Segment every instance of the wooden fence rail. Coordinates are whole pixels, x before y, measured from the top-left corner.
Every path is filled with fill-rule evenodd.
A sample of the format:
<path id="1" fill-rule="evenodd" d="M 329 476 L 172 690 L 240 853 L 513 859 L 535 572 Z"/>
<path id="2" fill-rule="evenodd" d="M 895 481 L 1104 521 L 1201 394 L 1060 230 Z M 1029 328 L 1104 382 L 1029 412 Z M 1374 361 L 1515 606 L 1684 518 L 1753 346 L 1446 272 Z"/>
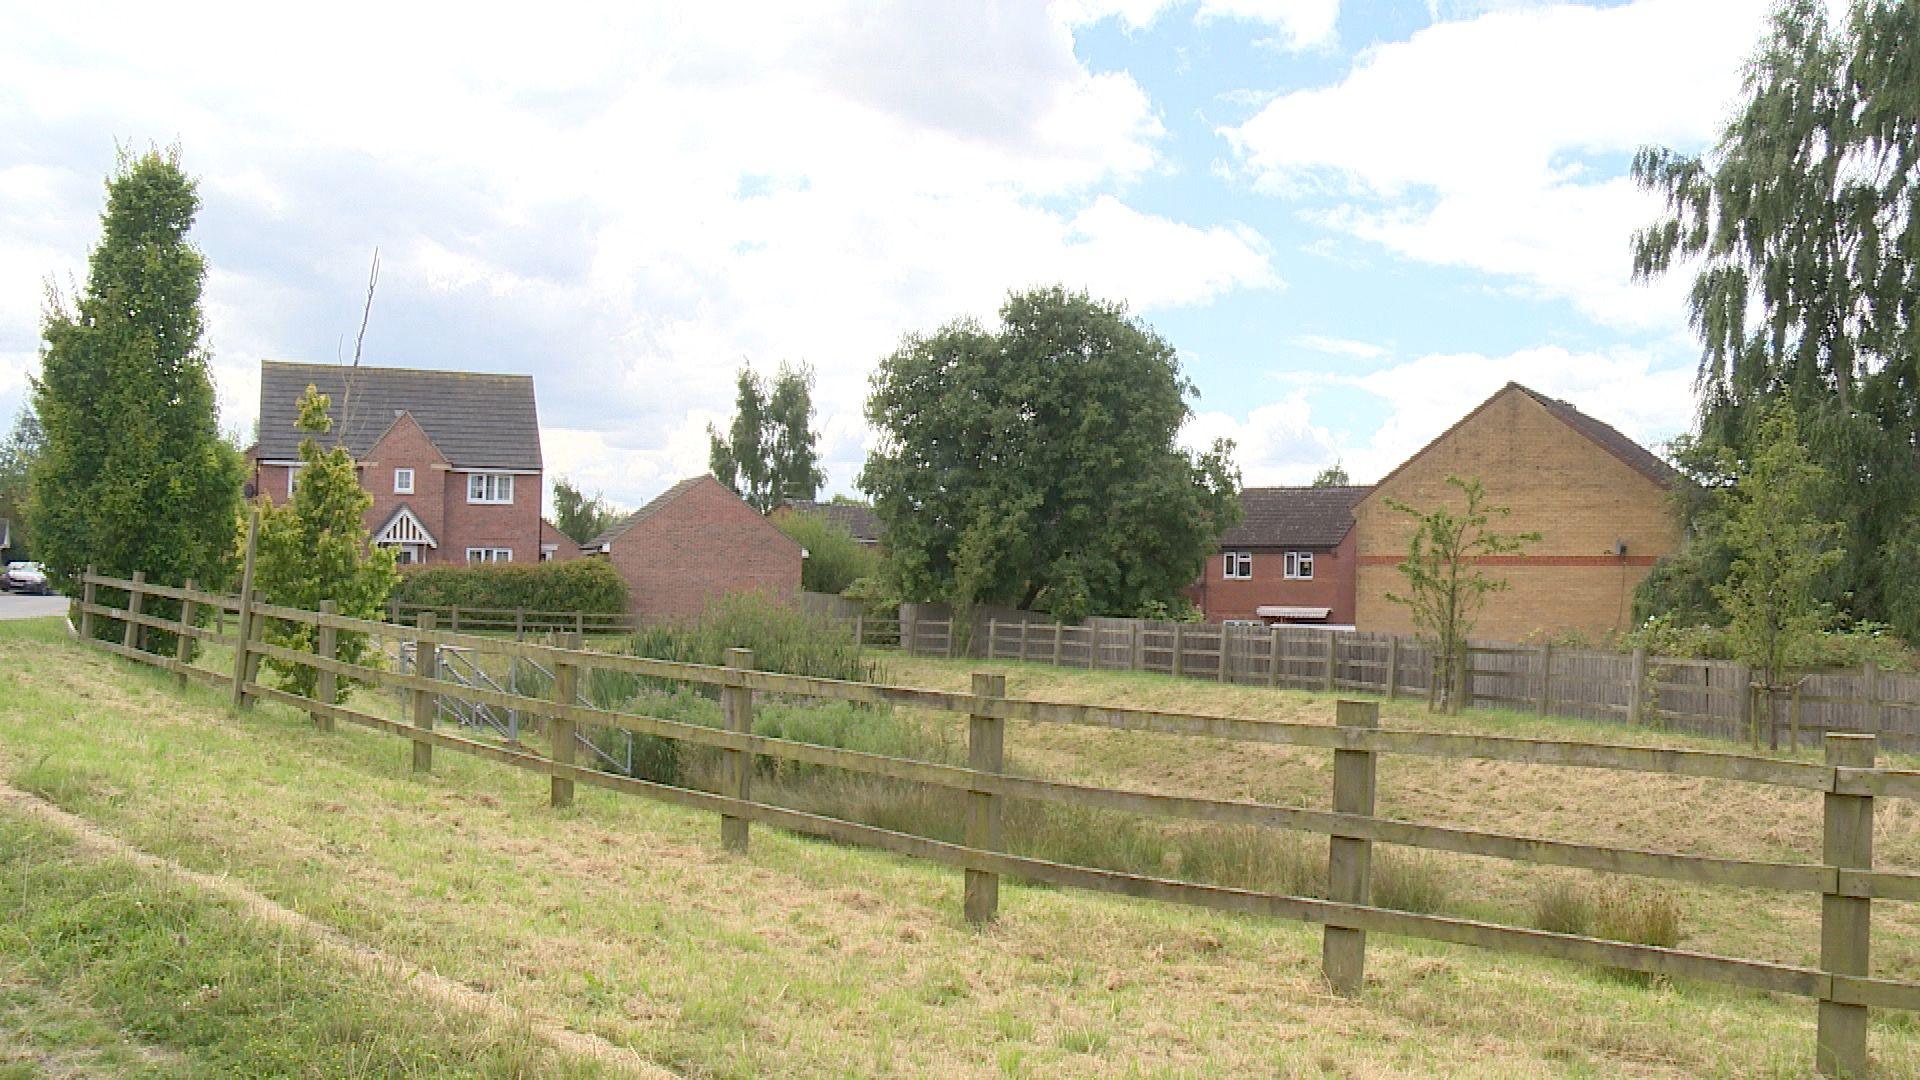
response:
<path id="1" fill-rule="evenodd" d="M 414 622 L 421 613 L 431 613 L 437 621 L 453 630 L 489 633 L 513 633 L 518 639 L 533 634 L 568 632 L 579 634 L 623 634 L 635 632 L 639 623 L 631 613 L 615 613 L 571 611 L 547 611 L 518 608 L 492 608 L 455 605 L 422 605 L 390 602 L 387 611 L 389 621 L 396 624 Z"/>
<path id="2" fill-rule="evenodd" d="M 745 851 L 755 822 L 903 854 L 962 869 L 965 916 L 977 924 L 996 917 L 1001 874 L 1095 891 L 1321 924 L 1328 982 L 1341 995 L 1361 992 L 1367 934 L 1383 933 L 1797 995 L 1818 1001 L 1815 1064 L 1828 1075 L 1863 1075 L 1867 1066 L 1867 1011 L 1873 1007 L 1920 1011 L 1920 983 L 1874 977 L 1868 964 L 1872 899 L 1920 901 L 1920 874 L 1874 869 L 1870 839 L 1878 798 L 1920 799 L 1920 773 L 1881 767 L 1873 735 L 1829 733 L 1824 765 L 1718 752 L 1379 728 L 1377 703 L 1342 700 L 1336 724 L 1287 723 L 1216 715 L 1011 698 L 999 676 L 979 675 L 966 693 L 753 671 L 751 655 L 734 649 L 725 665 L 699 665 L 464 633 L 442 628 L 431 611 L 407 626 L 265 604 L 252 597 L 250 584 L 236 597 L 88 574 L 78 609 L 81 627 L 94 632 L 103 618 L 123 628 L 118 640 L 88 639 L 106 651 L 232 690 L 237 708 L 263 699 L 297 708 L 323 726 L 346 721 L 407 740 L 416 769 L 430 771 L 435 748 L 464 753 L 549 777 L 553 806 L 570 804 L 577 783 L 719 814 L 725 847 Z M 1376 814 L 1379 756 L 1389 754 L 1502 761 L 1763 784 L 1821 795 L 1826 836 L 1818 862 L 1761 861 L 1608 847 L 1397 820 Z M 1822 897 L 1820 963 L 1810 967 L 1609 940 L 1374 906 L 1371 895 L 1372 848 L 1382 843 L 1703 884 L 1808 893 Z M 1328 836 L 1330 897 L 1319 899 L 1182 881 L 1018 856 L 1004 850 L 1000 808 L 1011 797 L 1138 814 L 1301 831 Z M 1008 723 L 1046 723 L 1312 747 L 1334 754 L 1331 811 L 1060 782 L 1005 773 L 1002 749 Z M 553 755 L 436 728 L 440 696 L 546 717 L 553 732 L 611 727 L 721 751 L 728 765 L 718 793 L 671 786 L 585 767 L 572 761 L 570 737 Z M 809 764 L 963 792 L 968 806 L 964 843 L 946 842 L 756 801 L 750 778 L 760 757 Z M 753 734 L 756 693 L 937 710 L 968 717 L 967 765 L 900 758 Z M 339 660 L 334 647 L 343 632 L 410 644 L 418 658 L 446 646 L 495 657 L 532 659 L 558 674 L 553 694 L 534 697 L 446 682 L 421 674 L 438 668 L 416 661 L 411 673 Z M 599 669 L 717 688 L 725 703 L 726 723 L 716 728 L 577 703 L 571 685 Z M 407 694 L 413 704 L 401 721 L 292 694 L 259 679 L 262 659 Z M 1101 640 L 1058 628 L 1023 628 L 1007 639 L 990 634 L 987 651 L 1101 663 Z M 229 673 L 191 665 L 179 654 L 142 651 L 142 627 L 234 646 Z M 1207 654 L 1208 645 L 1182 656 L 1177 628 L 1170 644 L 1139 633 L 1126 647 L 1178 667 Z M 314 651 L 293 650 L 265 640 L 270 623 L 313 627 Z M 1257 656 L 1223 636 L 1209 650 L 1228 678 Z M 1364 669 L 1351 656 L 1321 648 L 1321 687 Z M 181 617 L 170 621 L 142 611 L 143 596 L 185 600 Z M 239 630 L 222 636 L 194 623 L 214 611 L 234 613 Z M 128 596 L 124 607 L 100 603 L 100 588 Z M 1399 646 L 1385 641 L 1383 671 L 1392 671 Z M 952 628 L 924 637 L 952 648 Z M 1292 655 L 1270 643 L 1265 660 Z M 1284 667 L 1260 672 L 1278 682 Z"/>
<path id="3" fill-rule="evenodd" d="M 1884 672 L 1873 667 L 1797 675 L 1791 689 L 1764 696 L 1753 693 L 1753 674 L 1735 662 L 1618 653 L 1560 646 L 1471 643 L 1462 704 L 1524 710 L 1540 715 L 1602 720 L 1748 742 L 1754 748 L 1796 748 L 1831 733 L 1876 734 L 1889 749 L 1920 752 L 1920 674 Z M 890 620 L 888 639 L 862 634 L 867 643 L 895 644 L 915 655 L 1015 660 L 1090 670 L 1155 672 L 1220 682 L 1322 692 L 1357 691 L 1391 699 L 1435 693 L 1434 656 L 1417 638 L 1306 627 L 1270 627 L 1099 619 L 1084 625 L 988 620 L 964 646 L 949 619 Z"/>

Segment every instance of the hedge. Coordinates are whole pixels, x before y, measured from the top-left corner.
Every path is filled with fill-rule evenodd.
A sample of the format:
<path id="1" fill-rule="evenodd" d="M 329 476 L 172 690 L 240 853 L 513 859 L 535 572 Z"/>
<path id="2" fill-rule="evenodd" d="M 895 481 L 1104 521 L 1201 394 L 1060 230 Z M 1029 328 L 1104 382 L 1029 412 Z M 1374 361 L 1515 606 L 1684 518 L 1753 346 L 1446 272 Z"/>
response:
<path id="1" fill-rule="evenodd" d="M 531 565 L 491 564 L 468 566 L 428 566 L 404 572 L 399 586 L 392 592 L 392 600 L 403 606 L 484 608 L 549 612 L 624 613 L 628 597 L 627 584 L 604 558 L 585 558 L 560 562 L 548 562 Z"/>

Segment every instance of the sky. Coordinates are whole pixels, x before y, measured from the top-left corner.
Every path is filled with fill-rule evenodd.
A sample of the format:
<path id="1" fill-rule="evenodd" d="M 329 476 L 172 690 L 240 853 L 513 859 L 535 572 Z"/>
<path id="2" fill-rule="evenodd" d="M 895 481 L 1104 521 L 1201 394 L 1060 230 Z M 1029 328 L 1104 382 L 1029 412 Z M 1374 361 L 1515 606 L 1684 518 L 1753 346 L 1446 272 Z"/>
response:
<path id="1" fill-rule="evenodd" d="M 337 363 L 352 356 L 373 251 L 382 263 L 363 353 L 365 364 L 533 374 L 548 472 L 629 507 L 706 468 L 708 424 L 726 426 L 738 367 L 810 364 L 828 493 L 852 493 L 873 434 L 862 417 L 871 372 L 905 337 L 966 316 L 989 322 L 1008 292 L 1058 282 L 1122 304 L 1174 345 L 1197 391 L 1183 443 L 1229 438 L 1248 485 L 1302 483 L 1337 461 L 1360 483 L 1378 478 L 1510 379 L 1567 400 L 1653 446 L 1690 426 L 1697 345 L 1686 324 L 1686 273 L 1647 284 L 1630 281 L 1629 236 L 1660 210 L 1627 176 L 1632 153 L 1648 143 L 1699 153 L 1729 120 L 1767 13 L 1761 0 L 1652 0 L 1599 4 L 1480 0 L 1120 0 L 508 5 L 35 5 L 0 0 L 0 419 L 25 402 L 49 290 L 80 287 L 117 153 L 177 144 L 204 202 L 193 237 L 210 264 L 204 303 L 223 428 L 252 431 L 261 359 Z"/>

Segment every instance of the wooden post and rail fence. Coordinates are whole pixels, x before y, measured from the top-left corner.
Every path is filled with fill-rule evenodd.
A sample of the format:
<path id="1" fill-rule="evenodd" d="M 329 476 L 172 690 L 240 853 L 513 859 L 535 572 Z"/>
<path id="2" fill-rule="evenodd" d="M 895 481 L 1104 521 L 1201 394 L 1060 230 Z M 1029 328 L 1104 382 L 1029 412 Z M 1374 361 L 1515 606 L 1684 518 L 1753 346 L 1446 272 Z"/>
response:
<path id="1" fill-rule="evenodd" d="M 1625 653 L 1548 644 L 1530 645 L 1475 641 L 1465 650 L 1462 704 L 1606 721 L 1735 740 L 1753 747 L 1794 748 L 1829 733 L 1872 733 L 1891 749 L 1920 752 L 1920 674 L 1887 672 L 1869 663 L 1858 668 L 1798 674 L 1778 687 L 1761 687 L 1751 669 L 1735 662 L 1654 656 L 1641 649 Z M 1429 696 L 1437 690 L 1439 657 L 1419 638 L 1311 627 L 1165 623 L 1119 619 L 1093 619 L 1080 626 L 1041 621 L 986 620 L 973 632 L 971 648 L 961 647 L 951 619 L 887 620 L 888 640 L 912 655 L 1022 661 L 1089 670 L 1151 672 L 1219 682 L 1329 693 L 1351 691 L 1393 698 Z M 871 616 L 863 619 L 863 642 L 877 644 Z"/>
<path id="2" fill-rule="evenodd" d="M 963 914 L 976 925 L 996 918 L 1001 877 L 1322 925 L 1325 977 L 1340 995 L 1361 994 L 1368 935 L 1388 934 L 1793 995 L 1817 1002 L 1816 1064 L 1826 1075 L 1863 1076 L 1868 1066 L 1868 1010 L 1920 1010 L 1920 982 L 1875 976 L 1870 962 L 1873 901 L 1920 901 L 1920 874 L 1874 868 L 1872 834 L 1877 804 L 1888 797 L 1920 801 L 1920 773 L 1881 766 L 1872 734 L 1828 734 L 1825 763 L 1696 750 L 1380 728 L 1377 702 L 1339 701 L 1335 723 L 1304 723 L 1009 697 L 1001 674 L 977 674 L 968 693 L 825 679 L 755 671 L 751 655 L 735 649 L 723 665 L 702 665 L 452 632 L 426 612 L 410 627 L 271 605 L 254 598 L 249 574 L 238 597 L 87 573 L 77 615 L 83 633 L 115 621 L 129 629 L 120 640 L 86 639 L 100 649 L 229 691 L 236 709 L 264 701 L 397 737 L 410 745 L 414 770 L 431 771 L 436 748 L 549 777 L 551 805 L 568 807 L 579 784 L 717 814 L 725 848 L 745 852 L 755 823 L 937 862 L 963 871 Z M 1622 799 L 1636 797 L 1635 775 L 1675 776 L 1794 790 L 1823 801 L 1824 841 L 1816 859 L 1773 861 L 1611 847 L 1387 818 L 1376 813 L 1379 761 L 1388 754 L 1620 772 Z M 1709 886 L 1806 893 L 1822 898 L 1818 966 L 1718 955 L 1374 906 L 1371 891 L 1372 851 L 1380 843 Z M 1007 851 L 1000 814 L 1007 798 L 1198 822 L 1299 831 L 1328 836 L 1328 895 L 1324 900 L 1040 860 Z M 1007 772 L 1003 750 L 1009 724 L 1055 725 L 1321 749 L 1333 753 L 1332 810 L 1070 783 Z M 720 751 L 729 765 L 716 792 L 669 786 L 574 763 L 569 738 L 554 755 L 436 728 L 436 697 L 451 697 L 548 718 L 551 731 L 623 729 Z M 756 800 L 751 778 L 760 759 L 795 762 L 957 791 L 966 799 L 965 842 L 955 844 Z M 756 694 L 937 711 L 967 718 L 967 765 L 893 757 L 753 734 Z M 418 659 L 445 648 L 533 661 L 557 673 L 552 694 L 532 697 L 433 679 L 436 665 L 419 659 L 409 672 L 342 661 L 335 650 L 341 633 L 412 646 Z M 705 687 L 723 697 L 726 721 L 720 729 L 577 703 L 572 686 L 599 669 Z M 260 678 L 262 659 L 411 696 L 410 718 L 397 719 L 287 692 Z M 139 648 L 140 627 L 233 647 L 232 662 L 218 670 Z M 269 623 L 312 627 L 313 651 L 291 650 L 265 640 Z M 182 601 L 183 618 L 168 619 L 142 611 L 146 596 Z M 236 614 L 236 631 L 222 636 L 195 622 L 216 609 Z M 124 607 L 100 604 L 98 588 L 125 593 Z"/>

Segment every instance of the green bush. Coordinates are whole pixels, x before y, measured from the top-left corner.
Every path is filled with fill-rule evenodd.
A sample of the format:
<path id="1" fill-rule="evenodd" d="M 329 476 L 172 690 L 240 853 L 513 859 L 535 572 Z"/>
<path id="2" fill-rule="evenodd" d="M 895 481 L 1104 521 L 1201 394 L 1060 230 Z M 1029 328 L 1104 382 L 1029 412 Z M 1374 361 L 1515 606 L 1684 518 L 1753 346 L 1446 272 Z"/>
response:
<path id="1" fill-rule="evenodd" d="M 510 564 L 488 564 L 469 566 L 434 565 L 404 572 L 391 598 L 399 604 L 438 608 L 457 606 L 466 608 L 616 614 L 627 610 L 627 584 L 604 558 L 584 558 L 575 560 L 524 565 Z"/>
<path id="2" fill-rule="evenodd" d="M 808 554 L 803 566 L 802 584 L 805 589 L 821 593 L 840 594 L 857 580 L 877 576 L 880 566 L 880 557 L 874 549 L 855 540 L 849 530 L 819 514 L 790 511 L 775 514 L 772 520 L 775 526 L 806 549 Z"/>
<path id="3" fill-rule="evenodd" d="M 755 667 L 763 671 L 857 681 L 872 681 L 877 667 L 864 657 L 849 626 L 838 620 L 806 612 L 758 593 L 735 593 L 716 601 L 696 622 L 647 626 L 633 637 L 633 654 L 671 661 L 723 665 L 728 648 L 751 648 Z"/>
<path id="4" fill-rule="evenodd" d="M 1807 669 L 1848 668 L 1871 662 L 1886 670 L 1907 671 L 1916 668 L 1914 651 L 1884 624 L 1862 621 L 1845 628 L 1816 634 L 1791 660 L 1793 667 Z M 1653 615 L 1621 638 L 1623 648 L 1645 647 L 1652 655 L 1680 658 L 1726 660 L 1734 655 L 1724 627 L 1685 624 L 1667 615 Z"/>

